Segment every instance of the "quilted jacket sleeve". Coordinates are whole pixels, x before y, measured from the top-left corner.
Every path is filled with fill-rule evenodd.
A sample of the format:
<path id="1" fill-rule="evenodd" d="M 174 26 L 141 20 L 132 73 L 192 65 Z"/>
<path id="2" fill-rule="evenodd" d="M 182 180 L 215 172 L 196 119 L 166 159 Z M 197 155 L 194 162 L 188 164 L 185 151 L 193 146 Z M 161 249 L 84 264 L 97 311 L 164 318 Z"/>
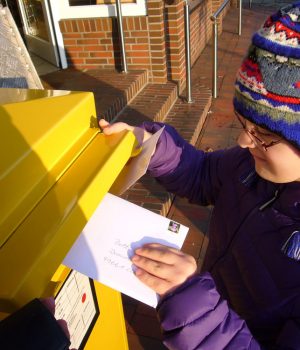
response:
<path id="1" fill-rule="evenodd" d="M 144 122 L 143 127 L 152 134 L 165 125 L 165 129 L 162 134 L 157 145 L 156 152 L 152 158 L 147 172 L 154 177 L 169 191 L 183 197 L 187 197 L 190 201 L 204 205 L 214 204 L 217 197 L 225 175 L 229 171 L 228 167 L 232 164 L 230 157 L 234 160 L 234 150 L 241 149 L 237 147 L 229 151 L 217 151 L 207 153 L 196 149 L 182 138 L 173 127 L 159 123 L 154 123 Z"/>
<path id="2" fill-rule="evenodd" d="M 280 332 L 277 335 L 277 339 L 274 345 L 266 348 L 261 346 L 254 338 L 247 326 L 246 322 L 239 317 L 228 305 L 226 301 L 221 298 L 215 286 L 212 276 L 207 272 L 193 277 L 167 296 L 161 300 L 157 308 L 158 313 L 162 327 L 164 344 L 170 349 L 177 350 L 190 350 L 194 349 L 209 350 L 234 350 L 238 349 L 253 350 L 261 349 L 262 350 L 300 350 L 300 321 L 298 316 L 299 308 L 299 301 L 294 303 L 294 310 L 295 316 L 286 321 Z"/>
<path id="3" fill-rule="evenodd" d="M 220 349 L 247 349 L 249 350 L 260 349 L 260 347 L 251 334 L 244 320 L 240 319 L 236 313 L 228 307 L 227 302 L 221 298 L 215 287 L 214 281 L 209 273 L 205 273 L 194 277 L 180 287 L 173 293 L 165 297 L 160 303 L 157 308 L 163 331 L 163 340 L 165 345 L 170 349 L 186 350 L 199 349 L 217 350 Z"/>

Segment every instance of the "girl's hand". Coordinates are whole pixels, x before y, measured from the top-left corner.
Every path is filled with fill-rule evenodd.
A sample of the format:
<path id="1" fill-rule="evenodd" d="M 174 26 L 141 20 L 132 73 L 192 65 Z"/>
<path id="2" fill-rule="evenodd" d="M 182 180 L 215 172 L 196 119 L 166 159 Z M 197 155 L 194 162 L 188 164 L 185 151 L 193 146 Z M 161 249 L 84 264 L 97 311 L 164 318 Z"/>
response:
<path id="1" fill-rule="evenodd" d="M 100 119 L 99 124 L 100 127 L 105 135 L 110 135 L 116 133 L 118 133 L 124 130 L 126 130 L 133 131 L 134 129 L 135 128 L 123 122 L 119 122 L 112 124 L 111 124 L 104 119 Z"/>
<path id="2" fill-rule="evenodd" d="M 193 257 L 182 252 L 180 250 L 159 244 L 151 243 L 135 250 L 135 254 L 132 258 L 132 262 L 137 268 L 135 273 L 139 280 L 152 289 L 161 296 L 172 291 L 178 287 L 190 277 L 195 274 L 197 267 L 196 261 Z"/>
<path id="3" fill-rule="evenodd" d="M 122 122 L 119 122 L 111 124 L 106 121 L 107 120 L 101 119 L 100 118 L 99 125 L 105 135 L 111 135 L 125 130 L 132 131 L 134 134 L 140 146 L 148 139 L 152 136 L 152 134 L 140 128 L 131 126 L 126 123 Z"/>

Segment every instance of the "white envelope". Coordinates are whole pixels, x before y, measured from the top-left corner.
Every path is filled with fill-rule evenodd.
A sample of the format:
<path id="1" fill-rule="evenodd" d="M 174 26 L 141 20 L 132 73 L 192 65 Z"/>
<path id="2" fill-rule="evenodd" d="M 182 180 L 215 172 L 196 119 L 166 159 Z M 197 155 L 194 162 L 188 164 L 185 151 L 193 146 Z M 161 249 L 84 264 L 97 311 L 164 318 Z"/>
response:
<path id="1" fill-rule="evenodd" d="M 139 281 L 133 272 L 133 266 L 130 259 L 135 249 L 146 243 L 159 243 L 180 249 L 188 232 L 188 228 L 169 219 L 108 193 L 104 198 L 89 221 L 64 260 L 63 264 L 104 284 L 153 307 L 156 307 L 158 300 L 158 296 L 155 292 Z"/>

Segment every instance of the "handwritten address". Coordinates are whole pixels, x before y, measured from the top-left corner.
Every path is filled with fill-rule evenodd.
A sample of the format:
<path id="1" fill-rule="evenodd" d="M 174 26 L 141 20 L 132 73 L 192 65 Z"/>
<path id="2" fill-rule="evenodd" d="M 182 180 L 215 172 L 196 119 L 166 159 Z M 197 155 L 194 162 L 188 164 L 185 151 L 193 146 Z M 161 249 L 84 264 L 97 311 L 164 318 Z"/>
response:
<path id="1" fill-rule="evenodd" d="M 131 266 L 132 264 L 128 256 L 128 252 L 130 249 L 130 245 L 121 241 L 120 239 L 116 239 L 114 242 L 114 246 L 109 250 L 109 256 L 105 256 L 103 257 L 103 261 L 110 266 L 114 268 L 124 270 L 124 271 L 132 273 L 132 268 Z"/>

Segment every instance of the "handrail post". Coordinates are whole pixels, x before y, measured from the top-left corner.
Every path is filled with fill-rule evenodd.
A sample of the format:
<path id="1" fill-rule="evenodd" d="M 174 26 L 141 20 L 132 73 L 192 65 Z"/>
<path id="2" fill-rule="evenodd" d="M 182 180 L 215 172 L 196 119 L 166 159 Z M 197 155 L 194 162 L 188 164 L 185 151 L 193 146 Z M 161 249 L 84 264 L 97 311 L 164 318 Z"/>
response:
<path id="1" fill-rule="evenodd" d="M 242 28 L 242 0 L 239 0 L 239 18 L 238 31 L 238 35 L 241 36 Z"/>
<path id="2" fill-rule="evenodd" d="M 126 53 L 125 49 L 124 36 L 122 18 L 122 13 L 120 0 L 116 0 L 117 19 L 118 23 L 119 35 L 119 39 L 121 47 L 121 55 L 123 71 L 125 73 L 129 72 L 128 71 L 127 66 Z"/>
<path id="3" fill-rule="evenodd" d="M 217 55 L 218 43 L 218 25 L 217 20 L 218 19 L 214 18 L 213 29 L 213 39 L 214 37 L 213 44 L 213 97 L 216 98 L 217 98 L 217 75 L 218 59 Z"/>
<path id="4" fill-rule="evenodd" d="M 186 58 L 186 88 L 187 94 L 186 98 L 188 103 L 192 103 L 191 86 L 191 63 L 190 42 L 190 26 L 189 9 L 189 5 L 187 0 L 185 2 L 185 38 Z"/>
<path id="5" fill-rule="evenodd" d="M 213 91 L 213 97 L 216 98 L 217 96 L 217 76 L 218 60 L 217 56 L 218 44 L 218 26 L 217 19 L 220 14 L 224 9 L 230 0 L 225 0 L 215 13 L 211 16 L 211 20 L 213 21 L 213 87 L 212 85 Z M 238 35 L 241 35 L 242 19 L 242 0 L 239 0 L 239 16 L 238 31 Z"/>

